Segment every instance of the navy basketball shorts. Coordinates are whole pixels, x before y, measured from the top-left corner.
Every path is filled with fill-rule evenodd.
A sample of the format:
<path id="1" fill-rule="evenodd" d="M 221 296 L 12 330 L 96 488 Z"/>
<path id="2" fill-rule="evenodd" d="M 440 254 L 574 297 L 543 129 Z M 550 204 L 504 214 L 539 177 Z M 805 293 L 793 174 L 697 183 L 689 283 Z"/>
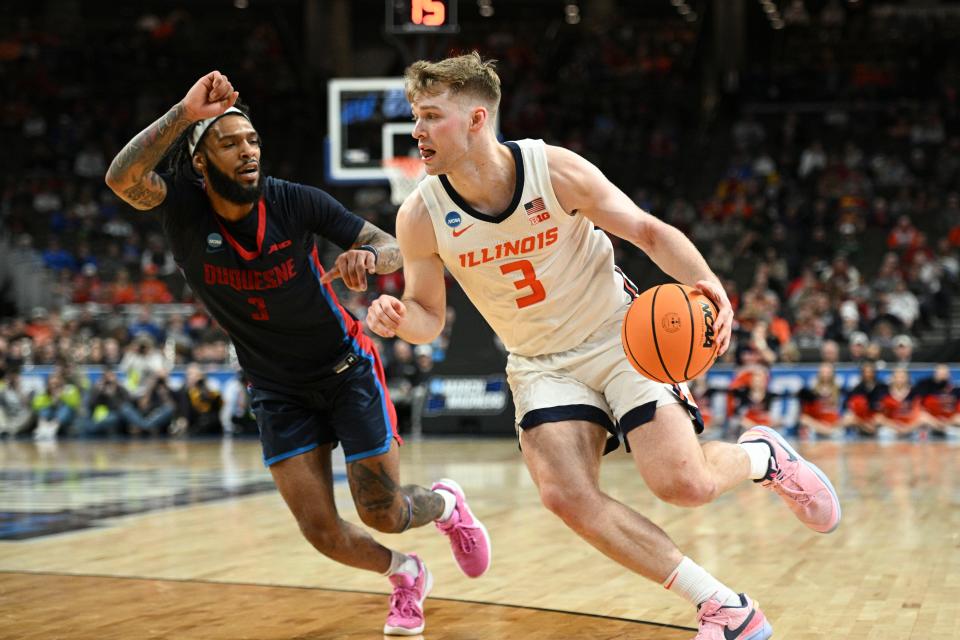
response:
<path id="1" fill-rule="evenodd" d="M 330 443 L 342 445 L 347 463 L 389 452 L 393 438 L 403 444 L 398 434 L 396 413 L 388 394 L 383 370 L 378 357 L 365 352 L 353 366 L 308 390 L 293 390 L 282 392 L 251 387 L 251 407 L 257 420 L 265 465 L 270 465 Z"/>

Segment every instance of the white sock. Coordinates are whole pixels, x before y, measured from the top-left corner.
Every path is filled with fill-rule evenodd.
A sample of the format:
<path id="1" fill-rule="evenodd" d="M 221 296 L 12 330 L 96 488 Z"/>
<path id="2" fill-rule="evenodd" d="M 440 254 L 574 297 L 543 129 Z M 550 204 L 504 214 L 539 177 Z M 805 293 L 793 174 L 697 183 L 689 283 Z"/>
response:
<path id="1" fill-rule="evenodd" d="M 445 505 L 444 510 L 440 517 L 436 520 L 439 522 L 445 522 L 451 517 L 456 505 L 456 498 L 454 494 L 444 489 L 437 489 L 433 491 L 440 495 L 444 500 Z"/>
<path id="2" fill-rule="evenodd" d="M 663 584 L 665 588 L 678 594 L 696 606 L 712 598 L 718 600 L 725 606 L 739 606 L 741 602 L 739 596 L 732 590 L 720 582 L 701 567 L 685 556 Z"/>
<path id="3" fill-rule="evenodd" d="M 402 553 L 395 551 L 391 551 L 392 556 L 390 566 L 384 575 L 389 577 L 397 573 L 403 573 L 415 577 L 419 574 L 419 567 L 416 561 L 412 558 Z"/>
<path id="4" fill-rule="evenodd" d="M 768 444 L 761 442 L 746 442 L 738 445 L 747 453 L 750 460 L 750 478 L 755 480 L 763 478 L 767 475 L 770 466 L 771 450 Z"/>

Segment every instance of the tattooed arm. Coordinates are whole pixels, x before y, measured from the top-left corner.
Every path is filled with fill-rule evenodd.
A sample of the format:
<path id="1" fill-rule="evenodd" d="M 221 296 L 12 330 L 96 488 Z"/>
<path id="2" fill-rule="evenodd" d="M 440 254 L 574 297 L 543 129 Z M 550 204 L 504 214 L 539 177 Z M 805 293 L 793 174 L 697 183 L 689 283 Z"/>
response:
<path id="1" fill-rule="evenodd" d="M 367 274 L 378 273 L 382 274 L 396 272 L 402 265 L 402 259 L 396 239 L 369 222 L 365 222 L 351 248 L 338 256 L 332 269 L 324 274 L 320 283 L 328 283 L 340 277 L 348 288 L 355 291 L 365 291 L 367 287 Z M 364 246 L 373 248 L 375 252 L 367 250 Z"/>
<path id="2" fill-rule="evenodd" d="M 402 267 L 402 259 L 397 241 L 395 238 L 369 222 L 365 222 L 353 246 L 355 248 L 365 245 L 373 246 L 377 251 L 376 273 L 392 273 Z"/>
<path id="3" fill-rule="evenodd" d="M 166 196 L 167 188 L 165 181 L 153 170 L 177 138 L 191 123 L 185 118 L 182 104 L 178 103 L 159 119 L 150 125 L 130 141 L 113 160 L 106 175 L 106 183 L 118 196 L 136 209 L 145 210 L 154 208 L 163 202 Z"/>
<path id="4" fill-rule="evenodd" d="M 164 115 L 133 138 L 112 161 L 105 178 L 106 183 L 118 196 L 136 209 L 145 210 L 155 208 L 163 202 L 167 193 L 166 182 L 153 170 L 180 135 L 195 121 L 220 115 L 235 103 L 238 96 L 226 76 L 214 71 L 204 76 L 193 85 L 184 98 Z"/>

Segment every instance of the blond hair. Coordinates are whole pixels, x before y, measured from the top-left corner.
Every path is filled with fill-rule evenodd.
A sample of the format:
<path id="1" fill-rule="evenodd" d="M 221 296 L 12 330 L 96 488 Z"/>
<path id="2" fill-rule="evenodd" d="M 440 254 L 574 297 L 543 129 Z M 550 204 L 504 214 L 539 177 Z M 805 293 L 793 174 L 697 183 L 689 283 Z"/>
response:
<path id="1" fill-rule="evenodd" d="M 412 102 L 418 95 L 427 95 L 434 96 L 448 89 L 452 95 L 469 95 L 486 101 L 494 112 L 498 109 L 501 96 L 500 80 L 495 70 L 496 60 L 483 60 L 478 52 L 474 51 L 468 54 L 444 59 L 437 62 L 416 61 L 405 70 L 405 86 L 407 98 Z"/>

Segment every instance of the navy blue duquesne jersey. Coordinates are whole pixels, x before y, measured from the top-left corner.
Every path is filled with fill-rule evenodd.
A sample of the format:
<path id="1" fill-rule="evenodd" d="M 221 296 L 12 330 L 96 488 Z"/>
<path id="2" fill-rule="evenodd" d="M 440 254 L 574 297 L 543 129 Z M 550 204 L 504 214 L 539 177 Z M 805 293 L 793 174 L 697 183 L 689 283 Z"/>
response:
<path id="1" fill-rule="evenodd" d="M 351 352 L 368 351 L 372 348 L 359 323 L 341 306 L 331 287 L 319 284 L 323 271 L 319 261 L 315 233 L 346 249 L 356 240 L 364 222 L 322 190 L 265 176 L 263 194 L 250 215 L 235 223 L 216 215 L 200 181 L 163 175 L 168 187 L 167 197 L 157 210 L 162 214 L 162 225 L 176 262 L 191 288 L 233 340 L 240 363 L 254 385 L 268 389 L 309 388 L 313 383 L 333 375 L 332 368 Z"/>

